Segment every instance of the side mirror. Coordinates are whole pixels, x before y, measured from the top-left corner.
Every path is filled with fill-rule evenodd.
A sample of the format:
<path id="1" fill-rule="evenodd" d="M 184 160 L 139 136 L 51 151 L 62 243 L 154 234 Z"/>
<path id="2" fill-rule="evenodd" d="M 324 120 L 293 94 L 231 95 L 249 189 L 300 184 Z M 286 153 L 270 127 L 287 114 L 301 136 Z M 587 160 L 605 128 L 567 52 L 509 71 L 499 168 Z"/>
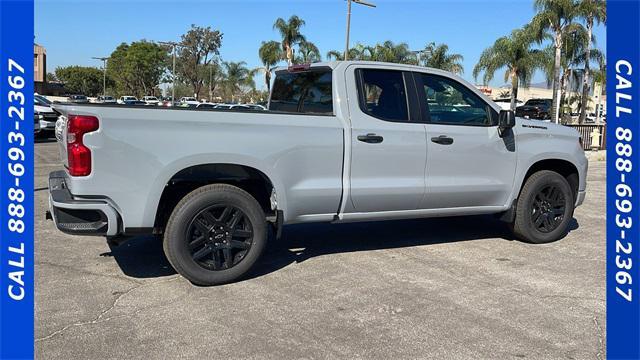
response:
<path id="1" fill-rule="evenodd" d="M 501 110 L 499 114 L 498 126 L 501 132 L 503 132 L 506 130 L 513 128 L 515 125 L 515 115 L 514 111 L 510 110 Z"/>

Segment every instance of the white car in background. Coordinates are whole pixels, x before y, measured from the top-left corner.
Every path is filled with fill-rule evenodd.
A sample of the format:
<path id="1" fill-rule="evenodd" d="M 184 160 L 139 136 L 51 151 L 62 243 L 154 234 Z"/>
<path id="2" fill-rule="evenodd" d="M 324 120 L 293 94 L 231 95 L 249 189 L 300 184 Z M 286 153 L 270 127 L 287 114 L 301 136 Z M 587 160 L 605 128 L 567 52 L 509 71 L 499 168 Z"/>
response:
<path id="1" fill-rule="evenodd" d="M 204 103 L 200 103 L 197 105 L 196 106 L 197 109 L 212 109 L 219 105 L 220 104 L 216 103 L 202 102 Z"/>
<path id="2" fill-rule="evenodd" d="M 266 111 L 267 109 L 267 108 L 261 105 L 257 104 L 245 104 L 243 105 L 249 107 L 249 109 L 253 110 L 257 110 Z"/>
<path id="3" fill-rule="evenodd" d="M 120 104 L 130 104 L 138 101 L 138 99 L 134 96 L 122 96 L 118 99 L 117 103 Z"/>
<path id="4" fill-rule="evenodd" d="M 214 107 L 214 109 L 229 110 L 248 110 L 252 109 L 248 106 L 239 104 L 219 104 Z"/>
<path id="5" fill-rule="evenodd" d="M 511 99 L 509 98 L 505 98 L 503 99 L 499 99 L 493 100 L 501 109 L 506 110 L 511 110 L 510 106 L 511 104 Z M 515 107 L 520 106 L 524 104 L 524 102 L 520 100 L 516 99 Z"/>
<path id="6" fill-rule="evenodd" d="M 201 102 L 196 99 L 195 97 L 182 97 L 180 100 L 180 105 L 185 106 L 189 106 L 193 107 L 199 105 Z"/>
<path id="7" fill-rule="evenodd" d="M 47 99 L 43 96 L 38 94 L 34 94 L 34 116 L 36 120 L 38 120 L 40 132 L 44 135 L 53 134 L 55 128 L 55 124 L 57 120 L 59 114 L 49 105 L 53 104 Z"/>
<path id="8" fill-rule="evenodd" d="M 159 101 L 159 100 L 157 97 L 153 96 L 144 96 L 141 100 L 145 102 L 148 105 L 158 105 Z"/>

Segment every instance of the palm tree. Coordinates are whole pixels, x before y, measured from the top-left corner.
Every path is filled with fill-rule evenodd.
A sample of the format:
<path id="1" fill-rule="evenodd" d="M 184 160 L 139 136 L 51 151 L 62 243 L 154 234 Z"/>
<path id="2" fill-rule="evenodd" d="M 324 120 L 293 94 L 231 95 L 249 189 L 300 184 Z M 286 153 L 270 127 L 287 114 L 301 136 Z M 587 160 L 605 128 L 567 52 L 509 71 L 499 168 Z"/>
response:
<path id="1" fill-rule="evenodd" d="M 280 46 L 281 46 L 279 42 L 275 41 L 269 41 L 267 42 L 263 42 L 259 50 L 259 56 L 262 63 L 263 67 L 259 68 L 260 71 L 264 71 L 265 77 L 265 83 L 269 92 L 270 88 L 271 73 L 273 69 L 283 57 L 283 53 Z"/>
<path id="2" fill-rule="evenodd" d="M 597 96 L 598 100 L 596 107 L 596 116 L 597 122 L 599 125 L 600 121 L 602 112 L 601 107 L 601 102 L 602 96 L 605 92 L 606 74 L 606 63 L 603 57 L 603 61 L 599 63 L 599 69 L 593 71 L 594 82 L 600 84 L 600 92 Z"/>
<path id="3" fill-rule="evenodd" d="M 369 59 L 374 61 L 409 64 L 415 64 L 415 56 L 413 52 L 409 50 L 409 47 L 407 43 L 401 43 L 397 44 L 388 40 L 381 44 L 377 44 L 372 47 L 365 47 L 369 54 Z"/>
<path id="4" fill-rule="evenodd" d="M 570 29 L 577 14 L 577 8 L 576 3 L 572 0 L 534 0 L 534 9 L 538 12 L 532 20 L 531 24 L 537 36 L 538 41 L 541 42 L 550 35 L 553 39 L 554 51 L 553 94 L 552 109 L 552 121 L 558 122 L 555 109 L 557 109 L 559 100 L 558 95 L 558 91 L 560 87 L 560 76 L 562 56 L 562 51 L 564 34 Z"/>
<path id="5" fill-rule="evenodd" d="M 529 87 L 534 70 L 543 68 L 546 60 L 544 51 L 530 48 L 536 42 L 535 37 L 530 28 L 526 27 L 512 31 L 511 35 L 497 39 L 493 45 L 483 51 L 478 62 L 474 68 L 473 75 L 476 79 L 481 72 L 484 72 L 483 81 L 486 86 L 493 78 L 496 71 L 505 68 L 504 82 L 511 80 L 511 109 L 515 110 L 518 88 L 521 82 L 524 87 Z"/>
<path id="6" fill-rule="evenodd" d="M 320 52 L 316 45 L 311 42 L 305 40 L 298 43 L 298 56 L 296 56 L 295 61 L 297 63 L 310 63 L 317 62 L 321 61 L 321 57 Z"/>
<path id="7" fill-rule="evenodd" d="M 586 59 L 591 59 L 590 55 L 592 43 L 592 36 L 594 23 L 600 24 L 606 22 L 606 1 L 602 0 L 582 0 L 578 5 L 578 15 L 585 20 L 588 36 L 588 43 L 586 49 Z M 582 96 L 583 100 L 580 102 L 584 105 L 588 102 L 586 100 L 590 90 L 590 62 L 586 60 L 585 64 L 583 80 Z M 583 123 L 586 117 L 586 106 L 581 107 L 579 123 Z"/>
<path id="8" fill-rule="evenodd" d="M 352 60 L 370 60 L 368 55 L 365 55 L 369 48 L 359 43 L 354 46 L 349 48 L 349 54 L 348 58 Z M 330 59 L 340 60 L 344 59 L 344 53 L 337 50 L 331 50 L 326 54 L 327 60 L 332 60 Z"/>
<path id="9" fill-rule="evenodd" d="M 228 93 L 231 97 L 232 102 L 236 94 L 247 88 L 251 89 L 255 88 L 255 83 L 253 79 L 255 72 L 247 68 L 246 62 L 242 61 L 238 62 L 226 61 L 222 63 L 223 67 L 223 82 Z"/>
<path id="10" fill-rule="evenodd" d="M 293 65 L 294 53 L 293 46 L 306 40 L 305 36 L 300 33 L 301 27 L 305 25 L 305 21 L 293 14 L 287 21 L 281 18 L 277 19 L 273 26 L 274 29 L 278 30 L 282 38 L 282 48 L 285 53 L 286 59 L 289 65 Z"/>
<path id="11" fill-rule="evenodd" d="M 418 52 L 418 63 L 423 66 L 435 68 L 451 72 L 458 74 L 462 74 L 464 71 L 462 63 L 464 57 L 460 54 L 450 54 L 448 45 L 444 44 L 438 44 L 432 42 L 427 44 L 423 50 Z"/>

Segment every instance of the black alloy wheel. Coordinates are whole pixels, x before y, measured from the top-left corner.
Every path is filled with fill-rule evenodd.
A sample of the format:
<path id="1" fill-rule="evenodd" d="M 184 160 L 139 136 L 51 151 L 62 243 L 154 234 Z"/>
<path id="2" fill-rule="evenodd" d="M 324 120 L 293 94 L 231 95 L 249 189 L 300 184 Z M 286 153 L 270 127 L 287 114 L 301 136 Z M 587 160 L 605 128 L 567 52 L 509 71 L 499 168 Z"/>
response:
<path id="1" fill-rule="evenodd" d="M 532 209 L 531 218 L 532 226 L 537 230 L 543 233 L 548 233 L 553 231 L 562 223 L 567 203 L 566 199 L 559 187 L 555 185 L 551 185 L 544 187 L 536 194 L 532 203 Z"/>
<path id="2" fill-rule="evenodd" d="M 216 271 L 229 269 L 238 264 L 244 258 L 251 247 L 253 238 L 252 224 L 246 215 L 238 208 L 231 205 L 222 205 L 218 204 L 205 208 L 194 217 L 187 228 L 186 237 L 192 259 L 203 268 Z"/>

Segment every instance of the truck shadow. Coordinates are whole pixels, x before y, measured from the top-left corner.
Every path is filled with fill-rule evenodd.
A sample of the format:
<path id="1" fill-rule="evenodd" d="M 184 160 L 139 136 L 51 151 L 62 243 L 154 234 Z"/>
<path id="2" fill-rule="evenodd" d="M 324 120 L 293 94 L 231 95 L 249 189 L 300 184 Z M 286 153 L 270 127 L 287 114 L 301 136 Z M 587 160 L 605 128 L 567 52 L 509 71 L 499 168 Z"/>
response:
<path id="1" fill-rule="evenodd" d="M 300 263 L 310 258 L 332 254 L 441 244 L 486 239 L 493 239 L 510 241 L 515 240 L 507 225 L 492 216 L 470 216 L 454 218 L 439 218 L 341 224 L 328 224 L 324 223 L 291 225 L 284 228 L 282 237 L 278 240 L 272 239 L 261 259 L 247 279 L 258 277 L 277 271 L 293 263 Z M 169 276 L 176 273 L 164 255 L 161 241 L 154 237 L 149 236 L 133 238 L 118 246 L 110 245 L 111 252 L 101 255 L 112 256 L 125 275 L 137 278 L 149 278 Z M 574 218 L 570 225 L 570 231 L 580 227 Z"/>

